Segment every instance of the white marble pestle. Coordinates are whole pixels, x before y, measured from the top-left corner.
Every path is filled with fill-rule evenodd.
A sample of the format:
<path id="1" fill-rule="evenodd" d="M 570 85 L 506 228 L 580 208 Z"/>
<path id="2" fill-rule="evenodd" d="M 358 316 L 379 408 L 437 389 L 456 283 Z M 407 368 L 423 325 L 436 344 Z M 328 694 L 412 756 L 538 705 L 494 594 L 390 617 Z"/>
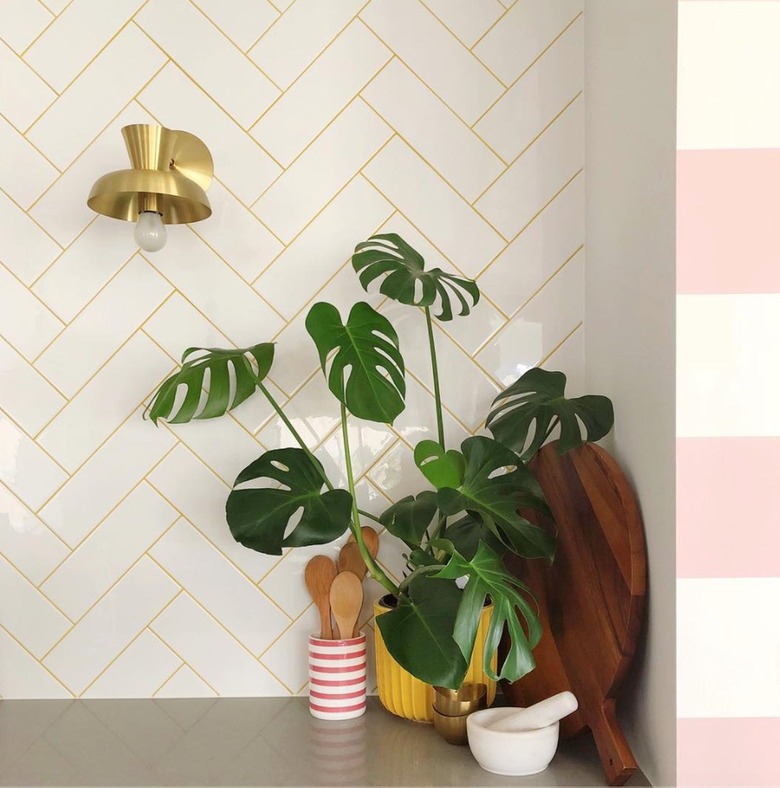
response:
<path id="1" fill-rule="evenodd" d="M 491 722 L 486 726 L 489 730 L 497 732 L 519 732 L 540 729 L 552 724 L 573 712 L 578 708 L 578 702 L 574 694 L 567 690 L 537 703 L 527 708 L 520 709 L 504 715 Z"/>

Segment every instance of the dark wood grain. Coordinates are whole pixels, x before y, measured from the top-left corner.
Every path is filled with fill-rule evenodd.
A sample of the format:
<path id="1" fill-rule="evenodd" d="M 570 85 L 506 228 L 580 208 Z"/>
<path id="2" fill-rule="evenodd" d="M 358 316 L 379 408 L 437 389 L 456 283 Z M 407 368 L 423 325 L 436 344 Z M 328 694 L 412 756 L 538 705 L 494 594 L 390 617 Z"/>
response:
<path id="1" fill-rule="evenodd" d="M 585 445 L 561 457 L 552 443 L 540 451 L 530 464 L 544 491 L 558 527 L 558 546 L 554 564 L 513 558 L 507 563 L 512 571 L 529 585 L 539 602 L 545 634 L 535 653 L 537 668 L 521 680 L 503 688 L 511 704 L 524 707 L 564 690 L 573 691 L 580 704 L 578 711 L 562 721 L 561 732 L 566 739 L 590 728 L 593 734 L 609 785 L 623 785 L 637 769 L 635 759 L 615 717 L 615 706 L 620 685 L 634 656 L 643 616 L 646 588 L 646 549 L 640 512 L 633 489 L 616 461 L 605 450 L 595 445 Z M 543 527 L 554 527 L 534 513 L 522 513 Z"/>

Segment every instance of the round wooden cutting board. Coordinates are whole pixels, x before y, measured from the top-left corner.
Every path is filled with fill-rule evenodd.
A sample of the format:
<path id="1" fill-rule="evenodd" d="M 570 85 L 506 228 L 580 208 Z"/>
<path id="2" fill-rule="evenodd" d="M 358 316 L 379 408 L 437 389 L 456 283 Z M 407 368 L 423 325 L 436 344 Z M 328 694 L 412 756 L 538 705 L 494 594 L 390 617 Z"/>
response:
<path id="1" fill-rule="evenodd" d="M 507 566 L 531 588 L 539 603 L 544 635 L 534 653 L 538 668 L 516 683 L 503 687 L 510 704 L 524 707 L 564 690 L 571 690 L 580 702 L 578 711 L 561 721 L 561 734 L 569 738 L 589 728 L 593 734 L 609 785 L 623 785 L 636 770 L 636 762 L 615 716 L 616 694 L 634 655 L 642 622 L 646 587 L 646 549 L 640 512 L 633 489 L 616 461 L 601 447 L 588 443 L 560 457 L 555 442 L 542 448 L 530 465 L 543 489 L 557 526 L 558 544 L 553 566 L 538 560 L 511 559 Z M 535 513 L 522 513 L 542 527 L 555 527 Z"/>

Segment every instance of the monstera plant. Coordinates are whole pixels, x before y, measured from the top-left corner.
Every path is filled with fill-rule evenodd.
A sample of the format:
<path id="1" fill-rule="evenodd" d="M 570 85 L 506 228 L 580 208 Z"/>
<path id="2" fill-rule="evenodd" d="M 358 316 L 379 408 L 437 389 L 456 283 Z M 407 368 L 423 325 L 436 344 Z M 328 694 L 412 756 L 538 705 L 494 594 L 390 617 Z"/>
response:
<path id="1" fill-rule="evenodd" d="M 612 403 L 601 395 L 566 399 L 564 374 L 532 368 L 496 398 L 485 422 L 490 435 L 469 436 L 458 448 L 447 447 L 433 322 L 468 316 L 481 297 L 476 282 L 435 268 L 427 271 L 422 256 L 396 234 L 376 235 L 357 245 L 351 262 L 365 291 L 377 285 L 381 295 L 419 310 L 430 349 L 437 440 L 422 440 L 414 449 L 414 460 L 429 488 L 396 502 L 381 514 L 358 509 L 347 421 L 357 419 L 390 424 L 405 408 L 405 366 L 398 336 L 389 320 L 366 302 L 355 303 L 346 318 L 329 303 L 315 303 L 307 313 L 306 329 L 314 343 L 329 390 L 340 404 L 347 489 L 337 489 L 265 383 L 275 356 L 272 342 L 241 349 L 187 349 L 180 369 L 160 386 L 148 410 L 152 422 L 180 423 L 223 416 L 257 392 L 266 398 L 298 444 L 265 452 L 240 473 L 226 503 L 226 520 L 235 539 L 248 548 L 278 556 L 284 549 L 329 543 L 350 530 L 371 575 L 397 600 L 394 608 L 376 619 L 389 652 L 401 666 L 426 683 L 458 688 L 470 662 L 485 599 L 492 600 L 493 612 L 486 639 L 484 665 L 488 677 L 515 681 L 534 668 L 533 650 L 542 633 L 529 590 L 503 566 L 502 558 L 510 552 L 529 559 L 554 560 L 555 537 L 523 516 L 534 510 L 551 516 L 540 487 L 526 463 L 558 428 L 562 451 L 602 437 L 612 428 Z M 381 525 L 405 544 L 406 575 L 397 585 L 369 553 L 362 538 L 361 517 Z M 505 628 L 511 645 L 495 671 L 490 665 Z"/>

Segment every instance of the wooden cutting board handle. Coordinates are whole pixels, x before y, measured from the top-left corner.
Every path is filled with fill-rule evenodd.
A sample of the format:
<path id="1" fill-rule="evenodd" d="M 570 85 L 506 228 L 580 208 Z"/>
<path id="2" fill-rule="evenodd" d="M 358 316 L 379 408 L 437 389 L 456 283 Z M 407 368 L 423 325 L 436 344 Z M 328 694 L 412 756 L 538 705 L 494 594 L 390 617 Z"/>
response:
<path id="1" fill-rule="evenodd" d="M 637 770 L 637 764 L 627 741 L 616 719 L 614 700 L 606 700 L 602 709 L 602 713 L 588 720 L 599 754 L 609 786 L 623 786 Z"/>

